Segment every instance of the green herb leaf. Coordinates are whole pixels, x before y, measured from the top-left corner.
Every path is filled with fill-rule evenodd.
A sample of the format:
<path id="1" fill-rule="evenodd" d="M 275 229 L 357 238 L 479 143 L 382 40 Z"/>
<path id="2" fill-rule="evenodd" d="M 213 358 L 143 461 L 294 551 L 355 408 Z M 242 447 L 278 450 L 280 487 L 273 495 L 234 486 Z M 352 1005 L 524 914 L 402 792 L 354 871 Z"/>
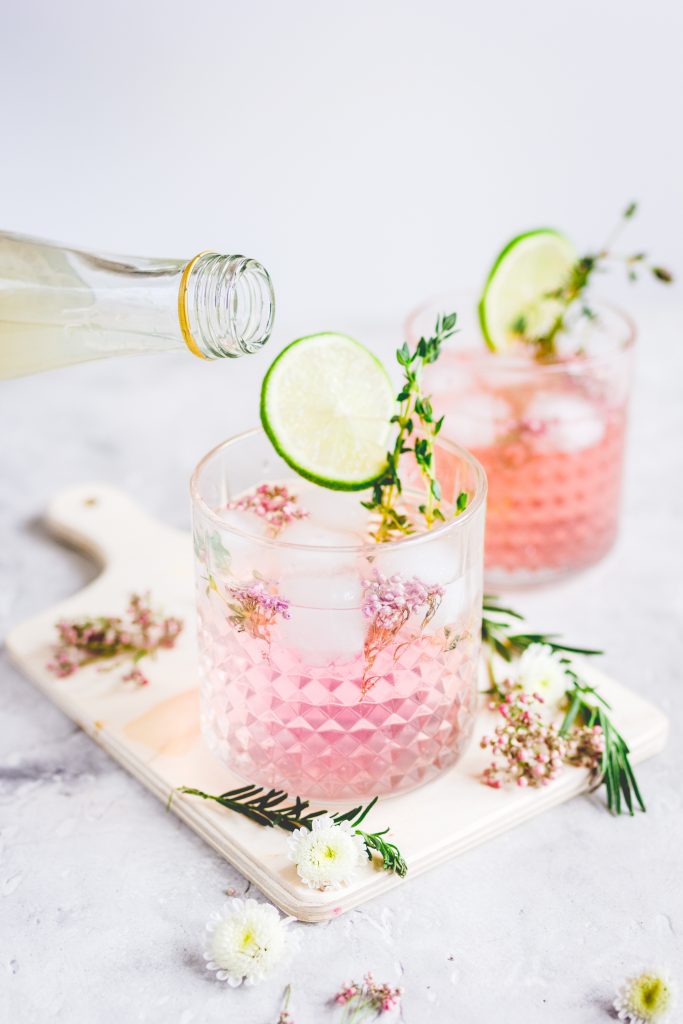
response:
<path id="1" fill-rule="evenodd" d="M 404 369 L 404 380 L 397 396 L 399 410 L 390 420 L 399 427 L 393 449 L 387 453 L 387 470 L 374 487 L 372 507 L 365 501 L 362 505 L 378 513 L 379 521 L 375 534 L 376 541 L 390 541 L 394 536 L 412 532 L 415 528 L 407 522 L 406 514 L 398 512 L 395 506 L 403 490 L 399 472 L 399 458 L 412 452 L 424 482 L 426 500 L 417 507 L 430 529 L 436 521 L 443 521 L 444 516 L 439 506 L 443 496 L 436 475 L 434 453 L 434 440 L 442 429 L 444 416 L 434 421 L 434 413 L 430 398 L 422 392 L 420 378 L 423 367 L 434 362 L 439 356 L 443 342 L 455 333 L 457 313 L 438 316 L 433 335 L 429 338 L 421 337 L 412 354 L 406 342 L 396 352 L 397 361 Z M 419 433 L 412 446 L 407 443 L 417 429 Z M 462 510 L 458 505 L 455 514 Z"/>

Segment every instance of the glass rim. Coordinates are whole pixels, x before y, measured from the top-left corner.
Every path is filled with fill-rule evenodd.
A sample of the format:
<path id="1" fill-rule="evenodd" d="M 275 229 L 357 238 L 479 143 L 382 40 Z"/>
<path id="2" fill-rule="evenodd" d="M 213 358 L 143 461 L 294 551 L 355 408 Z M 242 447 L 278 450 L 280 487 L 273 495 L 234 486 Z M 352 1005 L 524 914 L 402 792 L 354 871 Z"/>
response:
<path id="1" fill-rule="evenodd" d="M 348 545 L 330 545 L 295 543 L 274 537 L 259 537 L 229 523 L 217 512 L 209 506 L 200 493 L 199 484 L 201 475 L 209 463 L 221 452 L 259 435 L 267 441 L 267 436 L 262 428 L 255 427 L 227 439 L 208 451 L 197 463 L 191 475 L 189 487 L 192 504 L 197 506 L 201 512 L 221 528 L 254 543 L 274 548 L 305 551 L 357 553 L 376 552 L 384 547 L 392 549 L 414 547 L 462 528 L 474 518 L 486 499 L 488 485 L 485 472 L 480 462 L 468 451 L 460 445 L 441 437 L 437 438 L 437 444 L 461 458 L 475 473 L 475 491 L 473 499 L 461 513 L 451 521 L 440 523 L 434 529 L 387 542 L 371 541 Z M 345 494 L 355 493 L 350 491 L 338 491 Z M 274 454 L 281 458 L 273 447 Z"/>
<path id="2" fill-rule="evenodd" d="M 619 320 L 625 329 L 625 338 L 610 350 L 589 354 L 576 354 L 548 361 L 530 360 L 527 355 L 495 352 L 488 347 L 479 329 L 479 339 L 481 343 L 480 355 L 482 360 L 495 355 L 496 364 L 508 371 L 528 371 L 532 367 L 535 372 L 547 374 L 557 373 L 571 369 L 606 365 L 634 347 L 637 335 L 637 326 L 632 317 L 619 307 L 597 296 L 590 305 L 608 312 Z M 477 294 L 473 288 L 441 293 L 422 303 L 409 312 L 403 323 L 405 334 L 411 337 L 415 336 L 414 325 L 417 320 L 431 310 L 436 314 L 450 306 L 457 306 L 458 298 L 464 305 L 464 300 L 471 301 L 475 324 L 479 328 Z M 445 350 L 456 350 L 459 342 L 452 338 L 444 346 Z M 476 353 L 476 347 L 470 346 L 467 351 Z"/>

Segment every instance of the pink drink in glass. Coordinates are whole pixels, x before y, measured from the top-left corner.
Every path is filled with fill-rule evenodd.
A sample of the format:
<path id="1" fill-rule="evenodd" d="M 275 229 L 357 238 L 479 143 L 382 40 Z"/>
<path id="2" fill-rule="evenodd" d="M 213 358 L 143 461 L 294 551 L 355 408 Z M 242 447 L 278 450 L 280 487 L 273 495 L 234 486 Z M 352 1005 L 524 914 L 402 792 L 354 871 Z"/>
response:
<path id="1" fill-rule="evenodd" d="M 599 321 L 582 325 L 581 341 L 565 341 L 568 354 L 542 364 L 524 354 L 509 356 L 488 352 L 471 318 L 464 317 L 462 332 L 424 377 L 437 411 L 445 414 L 444 435 L 467 447 L 483 465 L 488 479 L 485 565 L 487 586 L 500 587 L 544 582 L 594 564 L 608 552 L 617 536 L 633 339 L 631 323 L 608 307 L 599 307 Z M 409 341 L 419 335 L 434 313 L 434 307 L 418 313 L 408 321 Z M 581 352 L 570 352 L 578 343 Z"/>
<path id="2" fill-rule="evenodd" d="M 445 442 L 439 454 L 445 470 L 446 492 L 467 489 L 471 500 L 467 512 L 432 534 L 382 545 L 367 542 L 368 513 L 358 504 L 361 496 L 325 491 L 292 475 L 258 431 L 221 447 L 200 463 L 193 482 L 195 544 L 197 557 L 202 732 L 212 753 L 250 782 L 286 789 L 289 793 L 338 801 L 413 789 L 457 761 L 470 739 L 476 710 L 481 607 L 485 481 L 480 467 L 467 455 Z M 257 484 L 283 482 L 309 517 L 285 525 L 275 538 L 253 512 L 226 508 L 236 496 L 254 491 L 242 486 L 249 475 Z M 372 581 L 382 594 L 416 593 L 426 599 L 381 628 L 367 601 Z"/>

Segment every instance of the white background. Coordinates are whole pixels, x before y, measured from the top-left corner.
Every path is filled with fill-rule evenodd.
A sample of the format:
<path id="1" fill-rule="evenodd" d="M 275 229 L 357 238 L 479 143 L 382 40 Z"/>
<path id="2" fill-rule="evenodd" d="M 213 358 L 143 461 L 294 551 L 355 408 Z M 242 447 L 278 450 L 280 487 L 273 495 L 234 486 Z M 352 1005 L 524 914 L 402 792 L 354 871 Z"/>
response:
<path id="1" fill-rule="evenodd" d="M 461 2 L 290 2 L 127 0 L 105 5 L 84 0 L 6 3 L 0 33 L 0 147 L 0 225 L 110 251 L 184 257 L 206 248 L 251 254 L 269 267 L 277 289 L 281 329 L 304 333 L 330 325 L 343 330 L 360 310 L 366 319 L 392 319 L 399 331 L 403 313 L 431 293 L 481 281 L 497 249 L 518 230 L 550 223 L 567 231 L 582 249 L 599 243 L 628 200 L 640 199 L 642 211 L 626 245 L 649 249 L 661 262 L 683 268 L 683 6 L 675 0 L 609 0 Z M 645 301 L 650 284 L 632 302 Z"/>
<path id="2" fill-rule="evenodd" d="M 207 365 L 184 353 L 80 366 L 0 385 L 0 633 L 81 588 L 96 571 L 86 559 L 55 544 L 39 522 L 47 502 L 62 487 L 91 480 L 114 483 L 167 522 L 188 525 L 187 482 L 192 466 L 209 447 L 256 420 L 258 383 L 274 351 L 295 335 L 328 327 L 363 331 L 388 355 L 407 310 L 433 293 L 480 282 L 497 248 L 518 230 L 548 222 L 564 228 L 582 248 L 598 243 L 628 199 L 643 203 L 627 242 L 683 274 L 682 7 L 679 2 L 508 0 L 492 3 L 129 2 L 6 0 L 0 15 L 0 226 L 115 252 L 187 256 L 207 247 L 259 257 L 272 272 L 280 308 L 275 338 L 259 357 Z M 229 992 L 208 977 L 201 958 L 203 925 L 229 885 L 245 893 L 246 882 L 121 770 L 0 656 L 0 989 L 16 1024 L 275 1024 L 284 982 L 293 980 L 296 1024 L 337 1022 L 326 1002 L 343 979 L 374 968 L 379 979 L 405 984 L 404 1024 L 606 1024 L 617 984 L 644 964 L 670 965 L 680 978 L 683 933 L 681 752 L 683 567 L 681 563 L 683 319 L 679 291 L 644 282 L 624 298 L 639 322 L 640 338 L 621 537 L 612 554 L 591 571 L 548 590 L 509 598 L 536 624 L 586 646 L 605 647 L 604 669 L 660 706 L 675 724 L 668 751 L 638 769 L 649 812 L 632 820 L 610 821 L 598 795 L 573 801 L 325 926 L 298 927 L 303 946 L 293 966 L 256 990 Z"/>

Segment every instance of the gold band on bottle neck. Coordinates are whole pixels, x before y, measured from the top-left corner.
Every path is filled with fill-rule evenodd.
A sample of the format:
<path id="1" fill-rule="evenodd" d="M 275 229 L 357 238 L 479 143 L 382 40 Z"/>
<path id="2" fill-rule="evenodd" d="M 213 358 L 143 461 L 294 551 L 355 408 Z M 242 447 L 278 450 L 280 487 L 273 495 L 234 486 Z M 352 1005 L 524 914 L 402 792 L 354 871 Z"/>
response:
<path id="1" fill-rule="evenodd" d="M 188 262 L 183 271 L 180 283 L 178 295 L 178 314 L 181 331 L 185 342 L 189 350 L 196 356 L 202 359 L 206 359 L 206 357 L 199 348 L 192 334 L 190 327 L 187 305 L 187 291 L 190 275 L 197 262 L 204 256 L 211 253 L 208 251 L 203 251 L 198 254 Z"/>

